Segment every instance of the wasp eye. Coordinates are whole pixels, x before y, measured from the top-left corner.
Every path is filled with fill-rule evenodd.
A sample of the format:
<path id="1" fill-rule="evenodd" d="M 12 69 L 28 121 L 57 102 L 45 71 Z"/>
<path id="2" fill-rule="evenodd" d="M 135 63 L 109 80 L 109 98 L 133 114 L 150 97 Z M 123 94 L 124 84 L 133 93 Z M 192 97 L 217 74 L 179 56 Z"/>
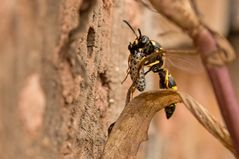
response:
<path id="1" fill-rule="evenodd" d="M 150 39 L 146 36 L 142 36 L 141 38 L 141 42 L 144 44 L 148 42 L 149 40 Z"/>

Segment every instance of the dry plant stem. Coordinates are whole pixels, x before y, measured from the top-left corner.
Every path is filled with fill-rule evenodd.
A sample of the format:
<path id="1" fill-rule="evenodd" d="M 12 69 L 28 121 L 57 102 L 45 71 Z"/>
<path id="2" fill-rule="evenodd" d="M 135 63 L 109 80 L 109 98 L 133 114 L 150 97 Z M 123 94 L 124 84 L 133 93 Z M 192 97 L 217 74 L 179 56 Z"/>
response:
<path id="1" fill-rule="evenodd" d="M 102 158 L 105 159 L 116 159 L 135 158 L 139 146 L 141 142 L 147 140 L 147 134 L 149 125 L 152 118 L 155 114 L 166 106 L 172 103 L 184 102 L 186 106 L 199 122 L 213 135 L 227 148 L 233 153 L 235 154 L 235 151 L 232 145 L 228 131 L 215 120 L 206 110 L 191 97 L 182 93 L 178 93 L 172 90 L 160 90 L 158 91 L 152 91 L 143 93 L 136 97 L 126 106 L 118 119 L 115 124 L 107 141 Z"/>
<path id="2" fill-rule="evenodd" d="M 230 133 L 237 151 L 238 157 L 239 155 L 239 129 L 238 125 L 239 121 L 239 105 L 235 95 L 233 87 L 228 70 L 226 66 L 216 67 L 212 67 L 208 66 L 206 68 L 214 89 L 219 106 L 223 117 Z M 197 39 L 196 43 L 200 50 L 203 54 L 205 56 L 215 49 L 216 47 L 215 42 L 210 33 L 206 30 L 203 30 L 205 31 L 201 33 Z"/>
<path id="3" fill-rule="evenodd" d="M 213 53 L 218 52 L 217 42 L 215 37 L 199 19 L 196 15 L 188 0 L 180 0 L 176 1 L 170 0 L 149 0 L 158 12 L 167 17 L 184 30 L 187 31 L 194 41 L 195 44 L 204 59 Z M 231 81 L 227 67 L 225 66 L 215 67 L 217 66 L 211 66 L 203 60 L 207 71 L 214 89 L 219 106 L 223 117 L 233 140 L 233 142 L 237 152 L 238 157 L 239 155 L 239 129 L 238 125 L 239 121 L 239 105 L 237 100 L 235 94 Z M 226 54 L 229 54 L 230 50 L 224 50 Z"/>
<path id="4" fill-rule="evenodd" d="M 230 137 L 229 133 L 226 128 L 222 126 L 219 122 L 217 122 L 213 116 L 209 114 L 209 112 L 200 104 L 196 101 L 190 96 L 186 94 L 182 93 L 180 93 L 181 99 L 182 97 L 183 102 L 186 107 L 201 124 L 215 137 L 229 150 L 236 156 L 236 153 Z"/>

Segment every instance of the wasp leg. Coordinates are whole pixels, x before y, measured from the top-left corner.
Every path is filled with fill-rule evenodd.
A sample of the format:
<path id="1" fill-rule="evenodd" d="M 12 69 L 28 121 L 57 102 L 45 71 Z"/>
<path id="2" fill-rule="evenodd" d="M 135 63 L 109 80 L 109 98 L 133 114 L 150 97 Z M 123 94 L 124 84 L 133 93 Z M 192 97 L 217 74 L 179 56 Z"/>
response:
<path id="1" fill-rule="evenodd" d="M 155 71 L 154 72 L 156 64 L 155 66 L 151 66 L 144 74 L 146 76 L 149 72 L 153 71 L 154 73 Z"/>
<path id="2" fill-rule="evenodd" d="M 134 93 L 136 89 L 134 81 L 128 90 L 127 94 L 126 99 L 125 105 L 127 105 L 133 97 L 133 93 Z"/>
<path id="3" fill-rule="evenodd" d="M 151 71 L 153 71 L 149 68 L 144 74 L 145 76 Z"/>
<path id="4" fill-rule="evenodd" d="M 122 85 L 124 83 L 130 73 L 130 67 L 131 63 L 130 65 L 131 56 L 129 56 L 128 59 L 128 67 L 126 73 L 127 73 L 125 77 L 121 83 Z"/>
<path id="5" fill-rule="evenodd" d="M 145 74 L 145 75 L 149 72 L 151 71 L 156 72 L 160 69 L 164 67 L 165 63 L 165 59 L 163 51 L 158 51 L 156 52 L 155 52 L 141 59 L 141 60 L 138 64 L 138 71 L 137 76 L 139 76 L 139 73 L 141 69 L 145 66 L 150 67 L 150 68 Z M 155 69 L 157 70 L 154 70 Z"/>
<path id="6" fill-rule="evenodd" d="M 163 59 L 164 53 L 162 52 L 156 51 L 158 52 L 155 52 L 151 54 L 146 57 L 142 58 L 140 62 L 138 64 L 138 73 L 142 68 L 142 67 L 146 66 L 150 67 L 159 63 L 161 64 L 161 63 L 165 64 L 164 63 Z"/>
<path id="7" fill-rule="evenodd" d="M 127 72 L 127 73 L 125 77 L 121 83 L 122 85 L 126 80 L 127 78 L 130 73 L 130 69 L 128 67 Z"/>

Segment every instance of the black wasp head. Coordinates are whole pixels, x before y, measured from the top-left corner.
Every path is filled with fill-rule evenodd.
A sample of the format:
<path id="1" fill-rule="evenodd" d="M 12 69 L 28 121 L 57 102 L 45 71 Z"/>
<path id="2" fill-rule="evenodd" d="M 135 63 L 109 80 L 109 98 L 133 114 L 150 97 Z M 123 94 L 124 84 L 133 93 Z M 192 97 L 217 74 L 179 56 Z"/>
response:
<path id="1" fill-rule="evenodd" d="M 150 40 L 148 36 L 142 35 L 141 34 L 140 29 L 139 32 L 139 37 L 138 35 L 133 43 L 130 42 L 128 46 L 128 48 L 132 54 L 137 50 L 141 49 L 147 46 L 150 42 Z"/>
<path id="2" fill-rule="evenodd" d="M 139 29 L 138 28 L 139 36 L 138 35 L 135 41 L 135 45 L 139 46 L 138 47 L 138 48 L 142 48 L 145 47 L 145 46 L 150 40 L 148 36 L 144 35 L 141 34 L 141 30 Z"/>
<path id="3" fill-rule="evenodd" d="M 130 42 L 128 46 L 128 50 L 129 50 L 131 54 L 133 54 L 138 51 L 138 50 L 143 48 L 147 46 L 148 47 L 147 45 L 150 43 L 150 40 L 148 36 L 142 35 L 140 29 L 138 29 L 139 35 L 137 35 L 137 34 L 131 25 L 125 20 L 122 21 L 125 22 L 135 35 L 136 37 L 135 41 L 132 43 Z"/>

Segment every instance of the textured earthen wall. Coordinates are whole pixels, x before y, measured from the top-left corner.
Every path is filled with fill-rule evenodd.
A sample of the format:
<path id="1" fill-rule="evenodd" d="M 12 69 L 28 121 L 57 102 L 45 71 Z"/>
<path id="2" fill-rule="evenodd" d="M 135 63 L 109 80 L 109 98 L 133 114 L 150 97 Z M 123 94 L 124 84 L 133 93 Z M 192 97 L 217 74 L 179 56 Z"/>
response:
<path id="1" fill-rule="evenodd" d="M 123 90 L 120 82 L 124 77 L 127 65 L 126 60 L 120 69 L 119 64 L 126 59 L 128 54 L 126 46 L 127 42 L 125 34 L 125 30 L 122 30 L 122 25 L 118 22 L 122 14 L 125 14 L 123 8 L 125 2 L 99 1 L 68 0 L 54 1 L 37 1 L 23 0 L 17 1 L 1 1 L 0 12 L 1 21 L 0 30 L 1 35 L 0 40 L 1 55 L 0 62 L 0 87 L 1 91 L 0 108 L 0 158 L 6 159 L 11 158 L 88 158 L 99 158 L 103 149 L 107 134 L 107 129 L 110 123 L 115 120 L 120 110 L 119 106 L 124 103 L 124 97 L 127 85 Z M 125 46 L 125 50 L 121 49 Z"/>

